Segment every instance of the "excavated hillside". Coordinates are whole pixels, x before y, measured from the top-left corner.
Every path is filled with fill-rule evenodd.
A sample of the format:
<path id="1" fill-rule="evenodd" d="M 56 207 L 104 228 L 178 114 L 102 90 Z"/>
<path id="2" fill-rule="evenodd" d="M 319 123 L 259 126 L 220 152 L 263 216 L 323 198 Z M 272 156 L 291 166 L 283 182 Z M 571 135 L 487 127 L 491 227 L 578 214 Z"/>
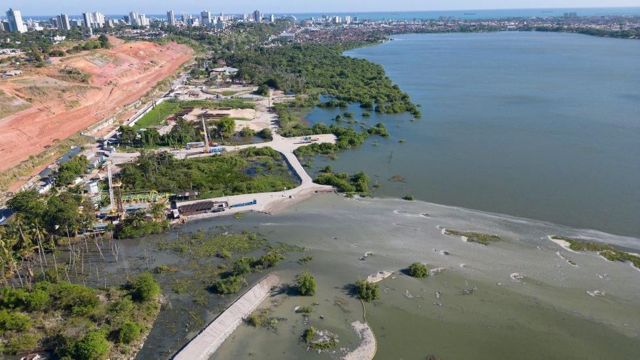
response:
<path id="1" fill-rule="evenodd" d="M 110 117 L 124 106 L 136 101 L 161 81 L 170 76 L 183 64 L 192 58 L 194 52 L 187 46 L 174 43 L 160 45 L 148 42 L 136 42 L 126 43 L 112 38 L 113 48 L 92 51 L 55 59 L 52 64 L 42 68 L 29 70 L 19 77 L 0 80 L 0 171 L 9 169 L 32 156 L 41 152 L 57 141 L 64 139 L 94 124 Z"/>

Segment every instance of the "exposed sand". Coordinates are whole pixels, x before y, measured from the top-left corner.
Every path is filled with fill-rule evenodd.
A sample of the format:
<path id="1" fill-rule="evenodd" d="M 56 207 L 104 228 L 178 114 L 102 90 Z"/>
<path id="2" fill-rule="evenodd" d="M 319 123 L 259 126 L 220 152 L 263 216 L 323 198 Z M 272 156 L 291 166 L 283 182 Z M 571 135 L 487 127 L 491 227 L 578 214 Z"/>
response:
<path id="1" fill-rule="evenodd" d="M 0 81 L 0 89 L 9 96 L 31 103 L 31 107 L 0 119 L 0 171 L 8 169 L 29 158 L 29 156 L 38 154 L 58 140 L 66 138 L 102 120 L 111 117 L 117 109 L 136 101 L 159 82 L 172 74 L 183 64 L 191 59 L 193 52 L 189 47 L 173 43 L 162 46 L 148 42 L 125 43 L 113 39 L 114 47 L 110 49 L 85 52 L 56 60 L 54 64 L 41 69 L 31 70 L 23 76 Z M 74 68 L 90 76 L 88 82 L 81 82 L 61 76 L 59 71 L 64 68 Z"/>
<path id="2" fill-rule="evenodd" d="M 380 271 L 380 272 L 373 274 L 369 275 L 367 278 L 367 282 L 372 283 L 377 283 L 387 278 L 393 274 L 393 272 L 387 271 Z"/>
<path id="3" fill-rule="evenodd" d="M 374 358 L 377 351 L 377 344 L 374 333 L 368 325 L 359 321 L 354 321 L 356 322 L 351 323 L 352 326 L 362 340 L 359 346 L 351 352 L 345 355 L 342 359 L 345 360 L 370 360 Z"/>
<path id="4" fill-rule="evenodd" d="M 578 253 L 578 252 L 571 249 L 570 248 L 570 243 L 567 241 L 559 239 L 555 239 L 552 235 L 550 235 L 546 237 L 548 238 L 548 239 L 564 249 L 570 252 L 574 253 Z"/>

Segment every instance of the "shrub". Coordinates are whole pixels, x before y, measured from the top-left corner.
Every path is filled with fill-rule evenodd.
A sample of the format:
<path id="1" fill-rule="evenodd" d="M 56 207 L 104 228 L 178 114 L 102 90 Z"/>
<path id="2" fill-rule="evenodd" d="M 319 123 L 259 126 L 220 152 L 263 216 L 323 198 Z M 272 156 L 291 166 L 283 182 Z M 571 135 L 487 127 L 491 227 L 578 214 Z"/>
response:
<path id="1" fill-rule="evenodd" d="M 53 285 L 50 294 L 53 298 L 51 302 L 56 308 L 67 311 L 75 315 L 85 315 L 89 313 L 97 307 L 99 300 L 94 290 L 80 285 L 73 284 L 66 282 L 61 282 L 61 283 Z"/>
<path id="2" fill-rule="evenodd" d="M 296 285 L 299 293 L 303 296 L 313 296 L 316 291 L 316 281 L 314 277 L 310 273 L 306 271 L 297 275 L 296 280 Z"/>
<path id="3" fill-rule="evenodd" d="M 15 289 L 7 287 L 1 289 L 0 296 L 0 308 L 11 309 L 21 309 L 26 305 L 29 294 L 28 292 L 22 289 Z"/>
<path id="4" fill-rule="evenodd" d="M 140 336 L 142 332 L 143 328 L 140 324 L 133 322 L 129 321 L 124 323 L 121 327 L 118 332 L 118 343 L 129 344 L 137 340 Z"/>
<path id="5" fill-rule="evenodd" d="M 371 283 L 365 280 L 358 280 L 355 284 L 358 297 L 364 301 L 368 302 L 376 300 L 379 298 L 379 288 L 378 284 Z"/>
<path id="6" fill-rule="evenodd" d="M 246 284 L 246 280 L 241 276 L 229 276 L 229 277 L 219 280 L 214 283 L 211 288 L 213 292 L 223 295 L 226 294 L 230 294 L 237 293 Z"/>
<path id="7" fill-rule="evenodd" d="M 257 135 L 262 138 L 266 140 L 272 140 L 273 138 L 272 131 L 268 128 L 264 128 L 266 129 L 262 129 Z"/>
<path id="8" fill-rule="evenodd" d="M 9 338 L 5 347 L 2 351 L 6 353 L 15 354 L 21 353 L 25 352 L 30 351 L 36 348 L 38 343 L 38 337 L 32 334 L 26 333 L 22 333 L 13 336 Z"/>
<path id="9" fill-rule="evenodd" d="M 31 321 L 29 317 L 23 314 L 14 311 L 10 312 L 6 310 L 2 310 L 0 313 L 0 332 L 13 331 L 25 331 L 31 327 Z"/>
<path id="10" fill-rule="evenodd" d="M 248 127 L 245 127 L 241 129 L 240 134 L 241 137 L 252 137 L 256 134 L 254 130 Z"/>
<path id="11" fill-rule="evenodd" d="M 408 272 L 410 276 L 418 278 L 424 278 L 428 276 L 429 272 L 427 266 L 421 263 L 415 263 L 411 264 L 408 269 Z"/>
<path id="12" fill-rule="evenodd" d="M 136 301 L 142 302 L 146 302 L 155 299 L 160 293 L 160 287 L 156 281 L 150 273 L 143 273 L 137 277 L 131 285 L 131 292 L 132 298 Z"/>
<path id="13" fill-rule="evenodd" d="M 258 263 L 261 267 L 261 268 L 265 269 L 270 268 L 277 265 L 278 263 L 284 259 L 284 256 L 278 251 L 274 249 L 271 249 L 264 255 L 259 258 Z"/>
<path id="14" fill-rule="evenodd" d="M 77 360 L 101 360 L 107 358 L 110 348 L 110 344 L 107 340 L 103 331 L 91 331 L 80 340 L 73 345 L 73 358 Z"/>
<path id="15" fill-rule="evenodd" d="M 40 311 L 44 310 L 48 307 L 50 299 L 49 294 L 47 291 L 40 289 L 36 289 L 31 292 L 26 300 L 26 307 L 28 311 Z"/>

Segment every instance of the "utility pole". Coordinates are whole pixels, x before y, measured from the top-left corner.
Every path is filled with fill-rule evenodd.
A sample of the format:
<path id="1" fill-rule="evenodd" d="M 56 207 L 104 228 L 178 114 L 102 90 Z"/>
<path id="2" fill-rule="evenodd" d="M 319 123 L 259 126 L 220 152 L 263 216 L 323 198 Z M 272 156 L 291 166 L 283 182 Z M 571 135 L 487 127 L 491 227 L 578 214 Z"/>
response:
<path id="1" fill-rule="evenodd" d="M 209 142 L 207 129 L 205 119 L 205 117 L 201 115 L 203 130 L 204 134 L 205 152 L 205 153 L 209 153 L 210 149 L 209 148 Z"/>
<path id="2" fill-rule="evenodd" d="M 115 209 L 115 204 L 113 187 L 112 172 L 112 161 L 108 161 L 107 164 L 108 180 L 109 190 L 110 210 L 113 212 Z"/>

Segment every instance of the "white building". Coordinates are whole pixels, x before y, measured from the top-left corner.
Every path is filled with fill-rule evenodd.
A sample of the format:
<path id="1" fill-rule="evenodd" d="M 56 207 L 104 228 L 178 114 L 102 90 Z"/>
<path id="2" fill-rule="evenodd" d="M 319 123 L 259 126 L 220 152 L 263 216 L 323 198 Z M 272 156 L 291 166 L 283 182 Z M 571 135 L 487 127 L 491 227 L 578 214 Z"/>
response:
<path id="1" fill-rule="evenodd" d="M 129 24 L 132 26 L 140 26 L 139 21 L 139 16 L 135 11 L 134 13 L 133 11 L 129 13 Z"/>
<path id="2" fill-rule="evenodd" d="M 92 26 L 95 28 L 100 28 L 104 27 L 106 22 L 106 18 L 105 15 L 99 12 L 92 12 L 91 15 Z"/>
<path id="3" fill-rule="evenodd" d="M 212 21 L 211 13 L 208 11 L 205 10 L 201 12 L 201 25 L 205 27 L 209 27 L 213 24 Z"/>
<path id="4" fill-rule="evenodd" d="M 84 28 L 89 29 L 93 27 L 92 25 L 93 23 L 92 18 L 90 13 L 84 13 L 82 14 L 83 18 L 83 24 Z"/>
<path id="5" fill-rule="evenodd" d="M 9 9 L 6 13 L 7 18 L 9 26 L 9 31 L 12 32 L 24 33 L 27 32 L 27 28 L 24 23 L 22 17 L 21 12 L 18 10 Z"/>
<path id="6" fill-rule="evenodd" d="M 176 19 L 175 14 L 173 10 L 171 10 L 167 12 L 167 19 L 168 25 L 172 26 L 176 26 Z"/>
<path id="7" fill-rule="evenodd" d="M 69 31 L 71 28 L 71 26 L 68 15 L 64 14 L 61 14 L 57 16 L 57 25 L 58 29 L 66 31 Z"/>

